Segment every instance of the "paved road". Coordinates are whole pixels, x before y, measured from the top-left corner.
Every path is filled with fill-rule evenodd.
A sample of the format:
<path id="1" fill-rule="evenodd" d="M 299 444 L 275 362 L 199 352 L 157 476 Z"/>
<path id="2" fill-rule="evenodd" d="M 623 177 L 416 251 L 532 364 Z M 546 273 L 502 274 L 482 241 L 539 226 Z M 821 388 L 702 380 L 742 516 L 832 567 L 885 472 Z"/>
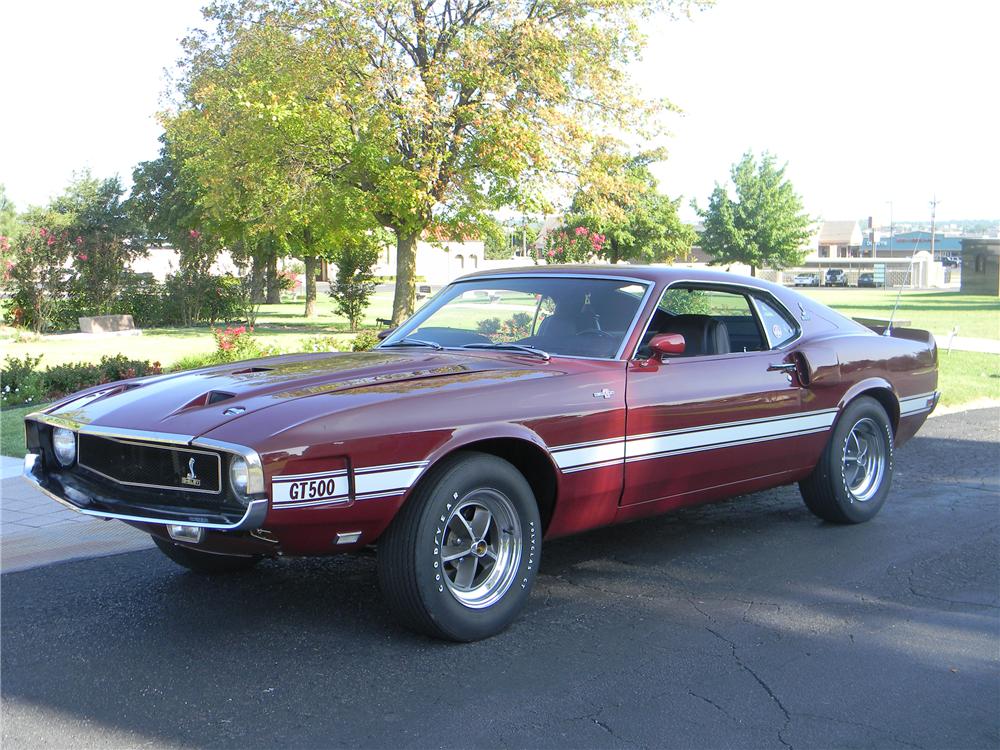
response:
<path id="1" fill-rule="evenodd" d="M 182 571 L 152 550 L 57 565 L 2 576 L 3 746 L 298 747 L 707 747 L 996 748 L 1000 742 L 1000 480 L 1000 409 L 937 417 L 898 455 L 895 495 L 875 522 L 853 528 L 824 525 L 809 515 L 791 488 L 548 544 L 539 582 L 527 613 L 506 633 L 485 643 L 458 646 L 434 642 L 401 631 L 390 620 L 377 595 L 373 560 L 368 557 L 274 563 L 226 580 L 207 580 Z"/>

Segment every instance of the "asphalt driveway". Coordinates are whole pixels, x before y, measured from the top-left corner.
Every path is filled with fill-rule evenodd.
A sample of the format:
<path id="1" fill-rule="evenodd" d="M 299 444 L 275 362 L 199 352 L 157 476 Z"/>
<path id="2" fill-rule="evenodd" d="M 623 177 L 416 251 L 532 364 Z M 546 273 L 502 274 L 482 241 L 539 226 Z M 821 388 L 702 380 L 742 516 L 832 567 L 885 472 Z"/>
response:
<path id="1" fill-rule="evenodd" d="M 373 557 L 268 562 L 252 573 L 210 580 L 183 571 L 152 550 L 44 567 L 2 576 L 2 739 L 4 748 L 118 746 L 183 747 L 706 747 L 997 748 L 1000 735 L 1000 409 L 937 417 L 898 454 L 895 489 L 880 517 L 865 526 L 841 527 L 821 523 L 807 512 L 793 487 L 550 543 L 544 552 L 539 582 L 527 611 L 509 631 L 487 642 L 455 646 L 416 637 L 394 626 L 378 596 Z"/>

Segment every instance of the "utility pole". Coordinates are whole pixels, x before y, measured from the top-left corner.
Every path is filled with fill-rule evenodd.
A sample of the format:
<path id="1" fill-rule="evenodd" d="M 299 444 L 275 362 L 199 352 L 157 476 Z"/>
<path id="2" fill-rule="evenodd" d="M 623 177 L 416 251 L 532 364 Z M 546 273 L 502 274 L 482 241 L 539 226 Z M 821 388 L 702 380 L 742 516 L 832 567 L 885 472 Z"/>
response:
<path id="1" fill-rule="evenodd" d="M 935 254 L 935 238 L 936 216 L 936 207 L 939 202 L 936 198 L 936 193 L 930 203 L 931 209 L 931 250 L 932 260 L 938 260 Z"/>

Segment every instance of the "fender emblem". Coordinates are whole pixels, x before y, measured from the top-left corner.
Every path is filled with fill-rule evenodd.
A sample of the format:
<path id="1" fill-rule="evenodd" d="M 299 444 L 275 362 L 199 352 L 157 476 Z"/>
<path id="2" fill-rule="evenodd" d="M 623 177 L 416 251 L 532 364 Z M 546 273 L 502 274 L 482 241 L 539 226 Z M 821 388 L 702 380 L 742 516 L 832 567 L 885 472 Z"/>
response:
<path id="1" fill-rule="evenodd" d="M 614 391 L 605 388 L 600 391 L 592 393 L 594 398 L 598 398 L 609 399 L 614 396 Z"/>

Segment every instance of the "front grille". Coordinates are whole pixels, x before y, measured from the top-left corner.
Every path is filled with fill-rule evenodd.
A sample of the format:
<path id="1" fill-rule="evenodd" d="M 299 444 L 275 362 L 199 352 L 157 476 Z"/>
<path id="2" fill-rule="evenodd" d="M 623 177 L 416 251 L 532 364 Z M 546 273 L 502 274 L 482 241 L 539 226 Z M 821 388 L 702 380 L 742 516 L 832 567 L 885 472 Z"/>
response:
<path id="1" fill-rule="evenodd" d="M 213 452 L 95 436 L 81 433 L 79 437 L 77 462 L 82 467 L 122 485 L 197 493 L 218 494 L 222 491 L 222 468 L 220 455 Z"/>

